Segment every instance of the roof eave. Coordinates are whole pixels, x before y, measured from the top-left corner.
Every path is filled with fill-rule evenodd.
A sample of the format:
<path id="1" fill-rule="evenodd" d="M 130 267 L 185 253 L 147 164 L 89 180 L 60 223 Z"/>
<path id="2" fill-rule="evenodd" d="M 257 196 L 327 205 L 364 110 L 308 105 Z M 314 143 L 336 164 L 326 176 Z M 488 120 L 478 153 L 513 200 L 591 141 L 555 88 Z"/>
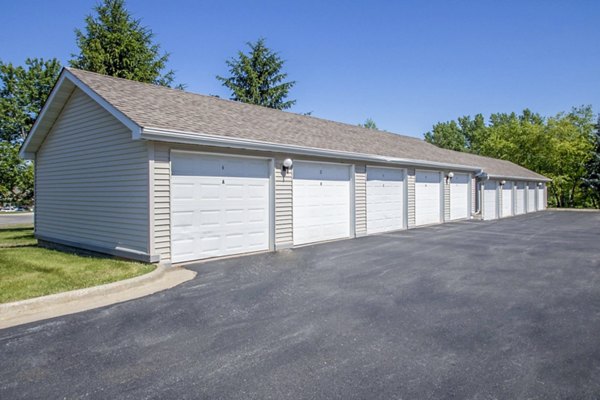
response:
<path id="1" fill-rule="evenodd" d="M 550 182 L 553 180 L 546 177 L 534 177 L 512 176 L 502 175 L 492 174 L 488 174 L 487 176 L 491 179 L 501 179 L 510 180 L 525 181 L 546 182 Z"/>
<path id="2" fill-rule="evenodd" d="M 408 159 L 350 152 L 275 143 L 213 135 L 201 133 L 171 130 L 160 128 L 144 127 L 141 133 L 141 139 L 176 143 L 189 144 L 263 151 L 300 155 L 347 159 L 381 163 L 396 164 L 407 166 L 448 169 L 477 172 L 481 171 L 481 167 L 414 159 Z"/>
<path id="3" fill-rule="evenodd" d="M 19 151 L 19 155 L 23 158 L 28 159 L 34 159 L 37 149 L 43 140 L 41 132 L 50 130 L 50 127 L 45 127 L 44 124 L 50 118 L 56 118 L 62 109 L 67 100 L 75 87 L 69 87 L 65 82 L 65 75 L 66 69 L 63 69 L 60 74 L 45 103 L 39 113 L 35 121 Z M 35 141 L 39 138 L 39 144 Z M 48 114 L 56 114 L 51 116 Z"/>

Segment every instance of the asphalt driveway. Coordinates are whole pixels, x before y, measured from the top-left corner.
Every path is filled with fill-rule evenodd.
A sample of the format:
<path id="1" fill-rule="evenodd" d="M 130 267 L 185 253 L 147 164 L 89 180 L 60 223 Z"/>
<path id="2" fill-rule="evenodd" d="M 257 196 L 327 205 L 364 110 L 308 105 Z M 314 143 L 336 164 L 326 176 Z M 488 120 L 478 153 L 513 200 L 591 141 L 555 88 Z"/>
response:
<path id="1" fill-rule="evenodd" d="M 600 213 L 548 211 L 494 222 L 463 222 L 203 264 L 190 267 L 199 272 L 197 278 L 172 290 L 118 305 L 0 331 L 0 398 L 70 398 L 351 399 L 425 399 L 434 398 L 504 399 L 600 398 Z"/>
<path id="2" fill-rule="evenodd" d="M 20 224 L 33 224 L 34 218 L 34 214 L 29 212 L 25 213 L 0 213 L 0 227 L 2 227 Z"/>

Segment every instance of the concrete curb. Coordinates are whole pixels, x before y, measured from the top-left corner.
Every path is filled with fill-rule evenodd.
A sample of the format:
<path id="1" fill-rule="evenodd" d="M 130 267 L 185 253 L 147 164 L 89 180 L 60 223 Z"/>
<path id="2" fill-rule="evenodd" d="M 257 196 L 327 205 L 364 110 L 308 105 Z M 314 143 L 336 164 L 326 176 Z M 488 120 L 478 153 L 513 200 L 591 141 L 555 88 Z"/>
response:
<path id="1" fill-rule="evenodd" d="M 7 213 L 4 212 L 0 213 L 0 216 L 30 216 L 34 214 L 33 212 L 5 212 Z"/>
<path id="2" fill-rule="evenodd" d="M 0 304 L 0 314 L 7 312 L 21 312 L 26 311 L 43 306 L 51 306 L 61 304 L 79 299 L 84 297 L 97 296 L 99 295 L 106 296 L 122 290 L 149 283 L 162 277 L 165 272 L 165 268 L 159 265 L 155 270 L 149 273 L 128 279 L 107 284 L 64 292 L 8 303 Z"/>
<path id="3" fill-rule="evenodd" d="M 171 288 L 196 277 L 196 272 L 179 267 L 167 267 L 159 265 L 154 271 L 140 276 L 108 284 L 28 299 L 0 305 L 0 329 L 41 320 L 88 310 L 130 300 Z"/>

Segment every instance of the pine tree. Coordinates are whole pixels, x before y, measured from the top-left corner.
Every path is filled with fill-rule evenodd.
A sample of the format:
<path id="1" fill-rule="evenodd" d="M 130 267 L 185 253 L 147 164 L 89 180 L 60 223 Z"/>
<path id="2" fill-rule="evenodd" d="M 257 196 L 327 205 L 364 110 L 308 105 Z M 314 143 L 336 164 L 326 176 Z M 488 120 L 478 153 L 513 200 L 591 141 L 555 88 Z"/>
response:
<path id="1" fill-rule="evenodd" d="M 232 91 L 231 99 L 234 100 L 281 110 L 289 108 L 295 104 L 296 100 L 286 100 L 290 89 L 295 85 L 295 81 L 284 82 L 288 75 L 282 71 L 284 61 L 279 57 L 278 53 L 274 52 L 265 46 L 265 39 L 261 38 L 254 43 L 247 43 L 250 49 L 249 55 L 238 51 L 238 57 L 226 61 L 231 76 L 227 78 L 219 76 L 217 78 L 223 85 Z"/>
<path id="2" fill-rule="evenodd" d="M 160 45 L 153 43 L 154 35 L 150 29 L 141 25 L 141 20 L 133 18 L 126 8 L 124 0 L 104 0 L 102 4 L 97 5 L 94 9 L 97 15 L 88 15 L 85 19 L 85 32 L 78 29 L 75 30 L 77 44 L 80 50 L 80 54 L 71 54 L 74 58 L 69 62 L 72 67 L 99 73 L 138 81 L 168 86 L 173 82 L 174 74 L 172 70 L 163 73 L 169 58 L 169 53 L 161 55 Z"/>
<path id="3" fill-rule="evenodd" d="M 378 128 L 375 122 L 372 118 L 367 118 L 364 124 L 359 124 L 357 125 L 368 129 L 378 130 Z"/>

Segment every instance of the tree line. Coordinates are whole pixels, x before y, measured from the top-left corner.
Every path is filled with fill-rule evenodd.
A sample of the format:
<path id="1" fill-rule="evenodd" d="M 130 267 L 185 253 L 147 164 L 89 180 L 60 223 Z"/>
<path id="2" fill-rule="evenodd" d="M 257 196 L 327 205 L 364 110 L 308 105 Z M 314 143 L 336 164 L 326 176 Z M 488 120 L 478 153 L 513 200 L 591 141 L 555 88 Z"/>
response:
<path id="1" fill-rule="evenodd" d="M 553 179 L 549 186 L 548 201 L 551 206 L 562 207 L 600 207 L 600 156 L 599 152 L 600 142 L 599 125 L 590 106 L 583 106 L 549 117 L 545 117 L 528 109 L 523 110 L 520 114 L 512 113 L 494 113 L 486 120 L 482 114 L 478 114 L 473 118 L 467 115 L 451 121 L 435 123 L 432 130 L 424 134 L 425 141 L 443 148 L 497 158 L 511 161 Z"/>
<path id="2" fill-rule="evenodd" d="M 425 133 L 425 140 L 441 147 L 509 160 L 552 178 L 549 200 L 552 205 L 563 207 L 600 206 L 600 133 L 594 127 L 594 118 L 591 107 L 582 107 L 550 117 L 543 117 L 526 109 L 520 114 L 492 114 L 487 121 L 480 114 L 434 125 L 432 131 Z M 175 84 L 175 72 L 167 67 L 170 55 L 155 42 L 153 32 L 130 14 L 123 0 L 102 0 L 84 20 L 84 29 L 75 29 L 75 40 L 78 50 L 68 62 L 71 67 L 142 82 L 183 89 L 185 84 Z M 18 157 L 18 151 L 57 79 L 62 67 L 57 59 L 30 58 L 22 66 L 0 61 L 0 203 L 29 204 L 33 201 L 33 164 Z M 278 53 L 268 48 L 264 38 L 247 43 L 248 52 L 241 51 L 225 62 L 230 76 L 215 76 L 231 93 L 229 99 L 282 110 L 291 108 L 297 101 L 288 98 L 290 90 L 296 85 L 283 70 L 285 62 Z M 379 129 L 370 117 L 360 126 L 371 129 Z"/>

